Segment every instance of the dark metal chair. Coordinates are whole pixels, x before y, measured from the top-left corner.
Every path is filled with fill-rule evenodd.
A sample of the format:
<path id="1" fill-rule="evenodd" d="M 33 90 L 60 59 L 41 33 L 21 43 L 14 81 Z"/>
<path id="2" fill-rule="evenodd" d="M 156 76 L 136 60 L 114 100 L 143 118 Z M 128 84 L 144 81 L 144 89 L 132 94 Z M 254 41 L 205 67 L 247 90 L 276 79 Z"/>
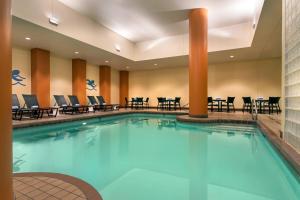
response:
<path id="1" fill-rule="evenodd" d="M 145 107 L 149 109 L 150 105 L 149 107 L 149 98 L 148 96 L 144 102 L 143 100 L 143 105 L 144 103 Z"/>
<path id="2" fill-rule="evenodd" d="M 126 108 L 131 107 L 132 109 L 132 101 L 129 101 L 127 97 L 125 97 L 125 109 L 128 109 Z"/>
<path id="3" fill-rule="evenodd" d="M 143 97 L 139 97 L 135 98 L 135 99 L 133 107 L 136 109 L 140 109 L 139 108 L 143 109 L 144 105 Z"/>
<path id="4" fill-rule="evenodd" d="M 242 110 L 244 114 L 245 110 L 246 110 L 246 111 L 251 113 L 252 111 L 251 112 L 252 107 L 251 109 L 252 105 L 252 101 L 251 97 L 242 97 L 243 101 L 243 109 Z"/>
<path id="5" fill-rule="evenodd" d="M 277 114 L 279 114 L 280 111 L 281 113 L 280 104 L 279 106 L 280 97 L 269 97 L 268 103 L 267 101 L 264 105 L 264 107 L 267 107 L 269 111 L 269 114 L 273 113 L 275 108 Z"/>
<path id="6" fill-rule="evenodd" d="M 214 103 L 213 98 L 212 97 L 208 97 L 208 107 L 211 111 L 212 113 L 214 111 L 214 107 L 218 107 L 219 105 Z"/>
<path id="7" fill-rule="evenodd" d="M 157 97 L 158 102 L 157 106 L 157 110 L 162 109 L 160 110 L 164 110 L 166 107 L 166 98 L 162 97 Z"/>
<path id="8" fill-rule="evenodd" d="M 236 111 L 235 108 L 234 104 L 235 98 L 236 97 L 227 97 L 227 101 L 225 102 L 227 107 L 227 112 L 230 112 L 230 108 L 232 108 L 234 112 Z"/>
<path id="9" fill-rule="evenodd" d="M 181 102 L 181 97 L 175 97 L 174 102 L 174 110 L 177 110 L 178 107 L 181 111 L 181 107 L 180 100 Z"/>

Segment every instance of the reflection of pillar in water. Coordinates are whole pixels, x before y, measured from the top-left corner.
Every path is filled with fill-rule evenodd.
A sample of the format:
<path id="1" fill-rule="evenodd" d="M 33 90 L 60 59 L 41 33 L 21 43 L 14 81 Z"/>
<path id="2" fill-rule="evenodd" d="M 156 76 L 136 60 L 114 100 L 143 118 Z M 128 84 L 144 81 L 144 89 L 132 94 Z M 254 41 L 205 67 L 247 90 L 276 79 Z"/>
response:
<path id="1" fill-rule="evenodd" d="M 123 161 L 121 162 L 128 162 L 129 156 L 129 127 L 127 123 L 125 124 L 118 124 L 119 146 L 119 150 L 118 148 L 119 154 L 118 152 L 119 158 Z M 124 123 L 124 122 L 125 121 L 121 122 Z M 128 163 L 126 163 L 127 166 Z"/>
<path id="2" fill-rule="evenodd" d="M 207 167 L 207 145 L 208 135 L 205 133 L 194 133 L 190 132 L 189 139 L 190 151 L 189 155 L 190 157 L 189 161 L 190 187 L 189 186 L 190 192 L 190 200 L 207 200 L 207 172 L 208 174 Z"/>

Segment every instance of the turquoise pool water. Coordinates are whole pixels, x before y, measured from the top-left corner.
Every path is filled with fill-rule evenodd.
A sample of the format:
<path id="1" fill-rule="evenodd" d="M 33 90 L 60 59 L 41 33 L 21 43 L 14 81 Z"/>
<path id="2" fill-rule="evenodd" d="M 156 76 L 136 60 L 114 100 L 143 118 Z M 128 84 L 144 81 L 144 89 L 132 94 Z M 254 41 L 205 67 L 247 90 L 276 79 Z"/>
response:
<path id="1" fill-rule="evenodd" d="M 158 115 L 126 115 L 128 116 L 113 117 L 105 119 L 98 119 L 25 129 L 18 129 L 14 131 L 14 141 L 13 145 L 14 159 L 14 172 L 58 172 L 81 178 L 95 187 L 105 200 L 225 200 L 295 200 L 300 199 L 300 184 L 298 178 L 274 150 L 256 127 L 248 125 L 218 124 L 197 125 L 176 122 L 175 117 Z"/>

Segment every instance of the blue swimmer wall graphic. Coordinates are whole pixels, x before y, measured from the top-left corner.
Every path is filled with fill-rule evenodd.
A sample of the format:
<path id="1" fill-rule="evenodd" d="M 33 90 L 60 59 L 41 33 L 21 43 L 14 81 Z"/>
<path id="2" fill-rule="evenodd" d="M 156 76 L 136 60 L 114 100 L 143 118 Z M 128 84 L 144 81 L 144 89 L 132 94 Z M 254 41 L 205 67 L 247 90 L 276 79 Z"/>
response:
<path id="1" fill-rule="evenodd" d="M 87 79 L 86 81 L 87 85 L 87 89 L 92 91 L 93 90 L 97 91 L 96 90 L 96 85 L 94 80 Z"/>
<path id="2" fill-rule="evenodd" d="M 16 85 L 27 86 L 23 83 L 22 83 L 26 78 L 21 76 L 20 73 L 21 73 L 19 69 L 13 69 L 12 72 L 12 85 Z"/>

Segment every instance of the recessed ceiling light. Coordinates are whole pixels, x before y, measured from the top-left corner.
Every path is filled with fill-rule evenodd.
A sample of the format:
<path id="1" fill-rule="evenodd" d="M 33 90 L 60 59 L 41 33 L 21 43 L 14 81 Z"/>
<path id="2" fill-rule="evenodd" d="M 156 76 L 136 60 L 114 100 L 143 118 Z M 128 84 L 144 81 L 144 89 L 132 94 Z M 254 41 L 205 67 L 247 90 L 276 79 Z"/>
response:
<path id="1" fill-rule="evenodd" d="M 154 66 L 158 66 L 159 65 L 155 63 Z"/>
<path id="2" fill-rule="evenodd" d="M 79 54 L 79 52 L 77 51 L 73 52 L 76 54 Z"/>
<path id="3" fill-rule="evenodd" d="M 27 40 L 31 40 L 31 38 L 29 37 L 24 38 Z"/>
<path id="4" fill-rule="evenodd" d="M 107 61 L 106 59 L 105 63 L 109 63 L 108 59 Z"/>
<path id="5" fill-rule="evenodd" d="M 234 58 L 236 56 L 231 55 L 230 58 Z"/>

